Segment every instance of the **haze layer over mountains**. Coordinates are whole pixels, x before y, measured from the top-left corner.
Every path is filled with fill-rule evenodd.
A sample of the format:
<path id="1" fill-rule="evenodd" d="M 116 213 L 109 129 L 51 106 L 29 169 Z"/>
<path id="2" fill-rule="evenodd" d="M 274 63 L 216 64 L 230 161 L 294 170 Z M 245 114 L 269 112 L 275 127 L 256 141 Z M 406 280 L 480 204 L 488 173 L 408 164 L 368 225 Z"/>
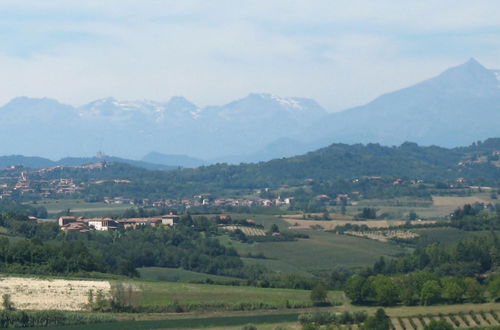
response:
<path id="1" fill-rule="evenodd" d="M 409 140 L 424 145 L 436 145 L 450 147 L 469 144 L 477 140 L 500 136 L 500 90 L 499 71 L 487 69 L 472 59 L 461 65 L 447 70 L 436 77 L 407 88 L 383 95 L 368 104 L 336 113 L 329 113 L 314 100 L 294 97 L 285 98 L 267 94 L 251 94 L 244 98 L 221 106 L 199 107 L 182 97 L 174 97 L 167 102 L 143 101 L 121 101 L 111 98 L 98 100 L 79 107 L 72 107 L 51 99 L 16 98 L 0 108 L 0 137 L 2 141 L 2 154 L 36 155 L 54 159 L 69 156 L 90 156 L 101 150 L 117 156 L 176 166 L 195 166 L 208 162 L 226 161 L 230 162 L 257 161 L 299 154 L 334 143 L 379 143 L 385 145 L 397 145 Z"/>

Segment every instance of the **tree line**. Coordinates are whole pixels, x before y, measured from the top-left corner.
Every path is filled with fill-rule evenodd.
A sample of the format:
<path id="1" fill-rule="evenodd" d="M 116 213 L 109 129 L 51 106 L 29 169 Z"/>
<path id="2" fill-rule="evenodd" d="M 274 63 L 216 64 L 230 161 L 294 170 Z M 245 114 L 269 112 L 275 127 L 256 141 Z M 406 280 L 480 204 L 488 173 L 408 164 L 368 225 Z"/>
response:
<path id="1" fill-rule="evenodd" d="M 181 219 L 181 223 L 172 228 L 164 226 L 158 227 L 147 226 L 134 230 L 122 230 L 110 232 L 91 232 L 83 233 L 75 232 L 63 233 L 57 228 L 57 224 L 35 224 L 24 216 L 10 213 L 2 213 L 0 217 L 0 224 L 8 229 L 11 234 L 25 238 L 11 241 L 6 237 L 0 237 L 0 269 L 5 272 L 63 274 L 83 272 L 94 272 L 115 273 L 130 276 L 137 276 L 137 267 L 166 267 L 179 268 L 211 274 L 244 276 L 244 266 L 236 251 L 221 245 L 212 233 L 210 221 L 186 216 Z"/>
<path id="2" fill-rule="evenodd" d="M 434 243 L 423 247 L 419 247 L 412 253 L 390 260 L 386 260 L 382 257 L 376 262 L 372 268 L 365 269 L 350 277 L 345 282 L 343 288 L 347 296 L 356 304 L 374 304 L 388 306 L 397 304 L 412 305 L 429 305 L 439 303 L 483 302 L 488 299 L 497 300 L 500 296 L 500 276 L 494 274 L 487 277 L 483 275 L 496 271 L 500 261 L 500 240 L 496 233 L 492 233 L 466 238 L 453 245 L 445 245 Z"/>

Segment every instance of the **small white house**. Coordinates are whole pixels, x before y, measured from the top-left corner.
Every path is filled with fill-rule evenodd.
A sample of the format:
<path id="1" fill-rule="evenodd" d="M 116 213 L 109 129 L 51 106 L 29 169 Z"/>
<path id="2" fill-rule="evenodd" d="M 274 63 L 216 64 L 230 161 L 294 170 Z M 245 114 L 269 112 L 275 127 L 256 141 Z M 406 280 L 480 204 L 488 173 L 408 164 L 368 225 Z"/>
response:
<path id="1" fill-rule="evenodd" d="M 167 214 L 169 215 L 164 215 L 161 217 L 161 221 L 163 225 L 173 226 L 179 221 L 180 217 L 180 216 L 172 214 Z"/>
<path id="2" fill-rule="evenodd" d="M 116 229 L 116 223 L 113 219 L 107 218 L 102 218 L 100 219 L 89 219 L 88 222 L 88 226 L 93 228 L 98 231 L 107 231 Z"/>

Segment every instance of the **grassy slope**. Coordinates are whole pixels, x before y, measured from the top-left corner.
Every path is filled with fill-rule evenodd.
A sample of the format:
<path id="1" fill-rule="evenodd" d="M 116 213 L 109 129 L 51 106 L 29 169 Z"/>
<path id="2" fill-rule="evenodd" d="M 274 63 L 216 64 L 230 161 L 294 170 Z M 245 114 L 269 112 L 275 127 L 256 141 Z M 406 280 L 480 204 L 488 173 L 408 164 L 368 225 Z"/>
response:
<path id="1" fill-rule="evenodd" d="M 310 292 L 306 290 L 280 289 L 274 289 L 250 287 L 228 286 L 211 285 L 180 283 L 152 282 L 137 282 L 143 289 L 143 296 L 141 304 L 145 306 L 160 305 L 167 305 L 172 304 L 177 301 L 180 304 L 206 304 L 223 303 L 227 304 L 252 303 L 262 303 L 281 307 L 285 307 L 287 301 L 301 302 L 310 303 Z M 333 299 L 340 296 L 341 292 L 330 292 L 329 297 Z"/>
<path id="2" fill-rule="evenodd" d="M 170 282 L 180 282 L 199 281 L 203 281 L 207 279 L 210 279 L 214 281 L 226 281 L 224 282 L 235 280 L 235 278 L 225 276 L 221 276 L 202 273 L 195 272 L 182 269 L 174 268 L 150 267 L 145 267 L 141 268 L 138 268 L 139 273 L 141 278 L 147 280 L 152 280 Z"/>
<path id="3" fill-rule="evenodd" d="M 65 212 L 69 208 L 73 214 L 79 216 L 100 216 L 112 214 L 121 213 L 133 205 L 121 204 L 112 204 L 110 205 L 103 202 L 90 203 L 82 200 L 46 200 L 38 202 L 37 206 L 44 206 L 47 210 L 49 214 L 49 218 L 52 217 L 61 212 Z"/>
<path id="4" fill-rule="evenodd" d="M 199 318 L 168 320 L 127 321 L 117 322 L 113 323 L 92 325 L 91 328 L 95 330 L 102 330 L 151 329 L 190 329 L 209 328 L 218 329 L 235 326 L 240 329 L 242 325 L 249 324 L 257 324 L 261 330 L 260 324 L 273 324 L 273 330 L 277 323 L 294 322 L 298 319 L 298 314 L 272 314 L 270 315 L 229 316 L 223 317 Z M 90 325 L 84 325 L 80 326 L 68 326 L 63 328 L 74 329 L 88 329 Z M 62 329 L 62 327 L 51 327 L 43 329 Z"/>
<path id="5" fill-rule="evenodd" d="M 488 233 L 488 231 L 466 231 L 455 228 L 449 227 L 445 227 L 443 228 L 437 228 L 415 229 L 410 230 L 416 233 L 427 236 L 430 240 L 445 244 L 451 244 L 456 243 L 461 240 L 467 237 Z"/>
<path id="6" fill-rule="evenodd" d="M 299 239 L 298 241 L 284 242 L 273 242 L 246 244 L 230 241 L 231 245 L 235 247 L 243 257 L 249 252 L 253 254 L 263 253 L 268 259 L 263 260 L 259 259 L 245 260 L 249 263 L 259 263 L 272 265 L 275 260 L 280 261 L 275 263 L 276 271 L 288 272 L 296 270 L 311 272 L 323 270 L 330 270 L 336 266 L 351 267 L 358 267 L 371 265 L 382 256 L 392 256 L 403 252 L 404 250 L 395 244 L 383 243 L 367 239 L 334 234 L 320 231 L 306 230 L 300 231 L 306 233 L 311 237 L 308 239 Z"/>

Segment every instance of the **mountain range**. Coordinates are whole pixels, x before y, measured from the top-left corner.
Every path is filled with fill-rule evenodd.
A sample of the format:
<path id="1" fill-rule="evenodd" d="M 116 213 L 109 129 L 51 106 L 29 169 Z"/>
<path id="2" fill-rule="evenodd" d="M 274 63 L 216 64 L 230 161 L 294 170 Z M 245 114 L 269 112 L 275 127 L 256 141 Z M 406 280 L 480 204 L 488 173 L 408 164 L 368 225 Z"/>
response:
<path id="1" fill-rule="evenodd" d="M 33 156 L 12 155 L 8 156 L 0 156 L 0 168 L 7 168 L 14 165 L 21 165 L 28 168 L 35 169 L 48 168 L 58 166 L 78 166 L 105 161 L 109 163 L 122 163 L 149 170 L 170 170 L 178 168 L 176 167 L 143 161 L 133 160 L 99 154 L 97 156 L 89 157 L 68 157 L 55 161 L 46 158 Z"/>
<path id="2" fill-rule="evenodd" d="M 0 108 L 0 134 L 2 155 L 15 154 L 36 155 L 56 159 L 70 156 L 90 156 L 100 149 L 121 157 L 139 159 L 145 162 L 165 165 L 190 167 L 219 162 L 252 162 L 296 155 L 335 143 L 379 143 L 383 145 L 397 145 L 409 140 L 420 144 L 453 147 L 500 135 L 500 90 L 499 71 L 487 69 L 473 58 L 463 64 L 447 70 L 438 76 L 404 89 L 383 95 L 365 105 L 331 114 L 312 99 L 292 97 L 285 98 L 269 94 L 251 94 L 244 98 L 219 106 L 199 107 L 182 97 L 174 97 L 166 102 L 144 101 L 121 101 L 111 98 L 97 100 L 76 108 L 48 98 L 37 99 L 25 97 L 16 98 Z"/>
<path id="3" fill-rule="evenodd" d="M 450 147 L 469 144 L 474 141 L 500 135 L 500 90 L 499 71 L 487 69 L 473 58 L 462 65 L 447 70 L 438 76 L 410 87 L 381 96 L 368 104 L 328 115 L 312 124 L 309 128 L 311 133 L 306 137 L 310 141 L 357 143 L 366 143 L 373 142 L 388 145 L 397 145 L 409 140 L 424 145 L 436 145 Z"/>

